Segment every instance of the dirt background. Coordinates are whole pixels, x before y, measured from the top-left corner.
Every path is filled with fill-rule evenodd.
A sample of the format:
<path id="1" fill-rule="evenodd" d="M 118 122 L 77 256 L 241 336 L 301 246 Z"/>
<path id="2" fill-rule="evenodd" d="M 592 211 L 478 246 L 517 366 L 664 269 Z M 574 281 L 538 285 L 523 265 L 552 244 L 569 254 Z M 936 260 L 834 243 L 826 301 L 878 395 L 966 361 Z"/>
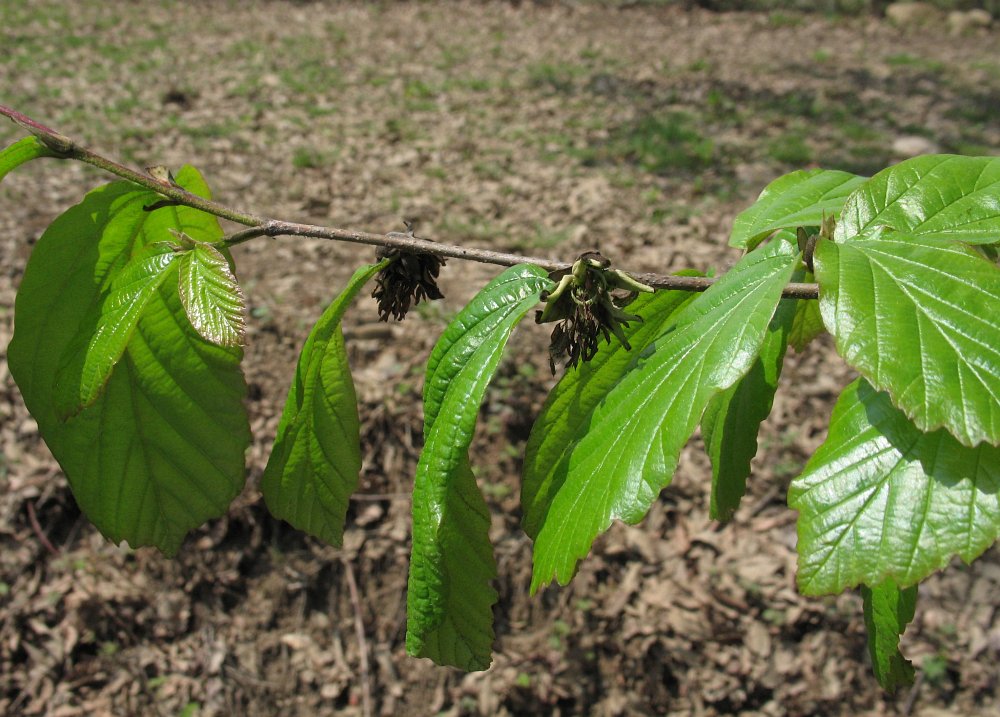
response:
<path id="1" fill-rule="evenodd" d="M 549 386 L 544 331 L 521 327 L 484 404 L 472 455 L 491 508 L 499 572 L 494 665 L 486 673 L 466 674 L 403 655 L 410 485 L 420 444 L 422 364 L 446 321 L 497 269 L 451 261 L 442 275 L 443 302 L 421 307 L 400 325 L 379 324 L 370 301 L 353 308 L 345 324 L 361 405 L 365 464 L 342 550 L 322 545 L 269 516 L 255 488 L 270 447 L 296 354 L 311 323 L 370 249 L 312 240 L 284 239 L 240 246 L 235 257 L 251 310 L 246 362 L 253 433 L 246 490 L 226 516 L 193 533 L 176 559 L 110 544 L 81 516 L 0 358 L 0 711 L 4 715 L 361 715 L 492 715 L 1000 715 L 999 553 L 927 580 L 903 648 L 919 668 L 918 686 L 888 697 L 871 677 L 858 596 L 803 599 L 795 591 L 795 515 L 783 505 L 787 484 L 822 440 L 836 392 L 851 378 L 824 340 L 789 358 L 744 505 L 726 526 L 707 520 L 709 466 L 696 437 L 685 450 L 676 477 L 639 527 L 617 525 L 599 540 L 572 585 L 528 597 L 531 543 L 519 529 L 518 482 L 523 443 Z M 416 217 L 425 237 L 564 259 L 594 247 L 632 271 L 725 270 L 738 257 L 726 247 L 727 226 L 771 178 L 801 166 L 825 166 L 867 173 L 921 151 L 1000 152 L 1000 26 L 966 26 L 941 15 L 894 24 L 874 14 L 717 13 L 660 3 L 65 3 L 9 1 L 0 5 L 0 101 L 133 165 L 198 165 L 221 200 L 274 216 L 372 231 L 401 230 L 400 216 Z M 20 170 L 0 187 L 0 348 L 12 335 L 14 293 L 33 243 L 55 215 L 104 178 L 92 168 L 41 162 Z M 17 128 L 3 124 L 0 141 L 17 139 Z"/>

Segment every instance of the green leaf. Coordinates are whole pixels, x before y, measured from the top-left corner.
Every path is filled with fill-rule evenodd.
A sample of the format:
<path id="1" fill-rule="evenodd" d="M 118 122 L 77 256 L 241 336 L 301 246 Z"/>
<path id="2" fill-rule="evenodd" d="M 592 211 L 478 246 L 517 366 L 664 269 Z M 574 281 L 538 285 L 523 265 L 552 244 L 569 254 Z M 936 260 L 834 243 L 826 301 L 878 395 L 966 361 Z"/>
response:
<path id="1" fill-rule="evenodd" d="M 239 367 L 241 350 L 218 347 L 204 341 L 189 325 L 174 285 L 164 283 L 149 301 L 106 388 L 93 404 L 65 422 L 58 418 L 55 399 L 60 358 L 121 270 L 149 244 L 170 239 L 169 229 L 184 231 L 199 241 L 217 241 L 222 235 L 216 218 L 185 207 L 164 207 L 148 213 L 144 208 L 160 199 L 159 195 L 123 181 L 96 188 L 79 204 L 58 217 L 39 240 L 28 263 L 15 303 L 15 332 L 8 351 L 10 369 L 46 443 L 63 468 L 80 507 L 104 534 L 116 542 L 126 540 L 134 546 L 153 544 L 169 555 L 177 551 L 187 531 L 224 512 L 244 483 L 244 453 L 251 437 L 244 402 L 247 387 Z M 206 197 L 209 191 L 195 169 L 185 167 L 176 178 L 188 190 Z"/>
<path id="2" fill-rule="evenodd" d="M 524 531 L 533 538 L 537 537 L 548 508 L 560 486 L 555 481 L 556 474 L 552 469 L 566 454 L 574 437 L 584 432 L 588 416 L 614 385 L 635 357 L 655 338 L 667 331 L 675 322 L 675 315 L 697 296 L 694 292 L 671 290 L 639 295 L 627 308 L 626 312 L 640 317 L 643 321 L 631 323 L 625 334 L 633 350 L 626 350 L 618 339 L 600 345 L 596 354 L 590 361 L 580 363 L 567 371 L 549 394 L 534 424 L 526 445 L 521 492 Z M 700 274 L 690 271 L 681 274 L 691 276 Z"/>
<path id="3" fill-rule="evenodd" d="M 64 419 L 93 404 L 104 388 L 115 366 L 121 358 L 147 306 L 163 283 L 176 255 L 167 243 L 157 242 L 144 247 L 114 278 L 108 291 L 79 326 L 63 355 L 56 379 L 56 397 L 58 415 Z"/>
<path id="4" fill-rule="evenodd" d="M 757 452 L 757 437 L 760 425 L 769 415 L 780 375 L 793 319 L 797 314 L 797 304 L 805 302 L 785 299 L 781 301 L 770 323 L 758 356 L 746 375 L 711 399 L 701 419 L 701 426 L 704 443 L 712 463 L 713 471 L 710 501 L 710 518 L 722 521 L 730 520 L 746 491 L 746 481 L 751 472 L 751 461 Z"/>
<path id="5" fill-rule="evenodd" d="M 661 489 L 670 482 L 681 449 L 694 430 L 711 396 L 735 383 L 753 365 L 783 290 L 800 256 L 787 242 L 777 241 L 744 257 L 731 271 L 674 317 L 675 324 L 635 355 L 622 376 L 586 415 L 573 435 L 565 437 L 569 445 L 557 462 L 543 468 L 549 475 L 532 478 L 540 484 L 552 484 L 544 495 L 549 504 L 533 508 L 538 511 L 532 592 L 554 578 L 564 584 L 571 579 L 578 560 L 587 554 L 595 537 L 608 528 L 615 518 L 631 523 L 640 521 Z"/>
<path id="6" fill-rule="evenodd" d="M 341 546 L 349 496 L 356 488 L 362 463 L 357 400 L 341 329 L 342 316 L 362 287 L 386 264 L 389 260 L 357 269 L 344 289 L 325 310 L 310 333 L 301 352 L 278 428 L 273 449 L 259 486 L 269 509 L 273 515 L 335 546 Z"/>
<path id="7" fill-rule="evenodd" d="M 877 585 L 890 578 L 903 588 L 912 586 L 936 570 L 946 567 L 955 554 L 969 563 L 993 543 L 1000 531 L 1000 449 L 983 443 L 973 449 L 963 446 L 944 430 L 922 433 L 892 403 L 887 395 L 859 378 L 843 391 L 833 411 L 828 438 L 808 462 L 804 472 L 790 485 L 788 505 L 798 511 L 798 586 L 804 594 L 837 593 L 860 584 Z"/>
<path id="8" fill-rule="evenodd" d="M 961 241 L 972 244 L 991 244 L 1000 241 L 1000 157 L 969 157 L 949 155 L 924 155 L 907 160 L 878 173 L 856 191 L 846 203 L 835 233 L 836 242 L 844 241 L 879 226 L 887 226 L 914 236 Z"/>
<path id="9" fill-rule="evenodd" d="M 408 590 L 407 653 L 468 670 L 488 668 L 493 638 L 492 606 L 498 596 L 490 583 L 497 573 L 488 534 L 490 515 L 473 475 L 468 453 L 480 405 L 513 328 L 540 299 L 541 292 L 554 286 L 541 268 L 523 265 L 510 268 L 489 284 L 462 310 L 442 335 L 429 358 L 424 388 L 425 444 L 418 464 L 413 493 L 413 544 Z"/>
<path id="10" fill-rule="evenodd" d="M 788 337 L 788 342 L 797 352 L 801 352 L 816 338 L 826 331 L 823 321 L 818 300 L 801 300 L 797 302 L 795 314 Z M 816 277 L 810 272 L 805 272 L 803 282 L 814 283 Z"/>
<path id="11" fill-rule="evenodd" d="M 864 183 L 867 178 L 836 170 L 813 169 L 796 171 L 776 179 L 765 188 L 756 202 L 737 216 L 734 222 L 729 244 L 737 248 L 751 249 L 776 230 L 804 226 L 820 226 L 824 216 L 837 216 L 851 192 Z"/>
<path id="12" fill-rule="evenodd" d="M 860 236 L 842 244 L 820 240 L 814 258 L 822 317 L 842 356 L 877 388 L 888 391 L 894 402 L 925 432 L 944 426 L 962 443 L 971 447 L 984 440 L 1000 444 L 1000 313 L 1000 270 L 966 246 L 890 232 Z"/>
<path id="13" fill-rule="evenodd" d="M 245 341 L 244 297 L 226 256 L 212 245 L 198 242 L 190 251 L 182 253 L 179 262 L 179 295 L 189 320 L 197 332 L 205 339 L 220 346 L 229 347 L 241 346 Z"/>
<path id="14" fill-rule="evenodd" d="M 22 164 L 34 159 L 45 157 L 53 157 L 58 156 L 50 150 L 35 136 L 27 136 L 0 151 L 0 182 L 10 172 Z"/>
<path id="15" fill-rule="evenodd" d="M 917 596 L 917 585 L 901 590 L 890 578 L 874 587 L 861 586 L 864 618 L 868 636 L 868 646 L 874 673 L 880 684 L 887 692 L 894 693 L 899 686 L 911 685 L 914 680 L 914 670 L 910 661 L 905 659 L 899 649 L 899 639 L 914 616 Z"/>

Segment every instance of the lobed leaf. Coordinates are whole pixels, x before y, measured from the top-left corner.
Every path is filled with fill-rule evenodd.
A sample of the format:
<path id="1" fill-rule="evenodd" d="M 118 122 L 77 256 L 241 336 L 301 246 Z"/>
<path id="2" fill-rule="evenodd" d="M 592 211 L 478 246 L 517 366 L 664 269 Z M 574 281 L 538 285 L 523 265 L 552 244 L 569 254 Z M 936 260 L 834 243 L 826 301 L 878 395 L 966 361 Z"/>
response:
<path id="1" fill-rule="evenodd" d="M 523 265 L 510 268 L 485 287 L 455 318 L 436 345 L 429 360 L 424 388 L 425 444 L 419 460 L 413 491 L 413 542 L 407 601 L 408 606 L 407 653 L 468 670 L 486 669 L 490 665 L 493 633 L 491 608 L 498 595 L 489 583 L 497 573 L 488 534 L 491 517 L 473 476 L 468 453 L 480 405 L 512 329 L 539 300 L 541 292 L 554 286 L 541 268 Z"/>
<path id="2" fill-rule="evenodd" d="M 911 236 L 953 240 L 973 244 L 991 244 L 1000 241 L 1000 157 L 970 157 L 950 155 L 925 155 L 909 159 L 879 172 L 855 192 L 845 205 L 835 233 L 835 241 L 842 242 L 879 226 L 887 226 Z"/>
<path id="3" fill-rule="evenodd" d="M 849 195 L 865 182 L 867 178 L 837 170 L 812 169 L 796 171 L 776 179 L 765 188 L 756 202 L 737 216 L 734 222 L 729 242 L 730 246 L 746 249 L 751 249 L 776 230 L 806 226 L 820 226 L 824 217 L 838 215 Z"/>
<path id="4" fill-rule="evenodd" d="M 91 191 L 83 201 L 57 218 L 41 237 L 28 262 L 15 304 L 15 332 L 8 351 L 11 371 L 47 445 L 64 470 L 80 507 L 108 538 L 137 545 L 154 545 L 167 554 L 175 553 L 188 530 L 224 512 L 244 483 L 244 453 L 251 436 L 245 407 L 246 385 L 240 370 L 241 350 L 206 343 L 189 325 L 174 286 L 163 284 L 150 298 L 102 395 L 69 420 L 61 420 L 56 409 L 57 379 L 61 357 L 123 269 L 150 244 L 170 239 L 169 229 L 182 231 L 207 243 L 222 238 L 217 219 L 196 210 L 172 206 L 145 212 L 160 196 L 126 182 L 116 182 Z M 177 176 L 178 184 L 205 197 L 208 189 L 195 169 L 186 167 Z"/>
<path id="5" fill-rule="evenodd" d="M 798 511 L 798 586 L 804 594 L 837 593 L 860 584 L 877 585 L 890 578 L 901 588 L 912 586 L 936 570 L 942 569 L 956 554 L 969 563 L 994 542 L 1000 532 L 1000 448 L 983 443 L 973 449 L 962 445 L 947 431 L 920 432 L 886 395 L 861 378 L 844 389 L 833 411 L 828 438 L 809 461 L 803 473 L 790 485 L 788 505 Z"/>
<path id="6" fill-rule="evenodd" d="M 198 333 L 207 340 L 220 346 L 230 347 L 241 346 L 245 339 L 245 304 L 243 294 L 227 259 L 218 249 L 206 243 L 196 242 L 192 249 L 183 253 L 179 260 L 179 294 L 189 321 Z"/>
<path id="7" fill-rule="evenodd" d="M 633 357 L 623 374 L 585 415 L 577 430 L 567 438 L 568 448 L 555 463 L 541 467 L 545 474 L 530 478 L 538 484 L 551 484 L 533 510 L 537 511 L 532 592 L 555 577 L 563 585 L 572 577 L 577 561 L 588 552 L 595 537 L 609 527 L 614 518 L 634 523 L 642 519 L 657 494 L 672 478 L 680 450 L 692 434 L 710 398 L 745 375 L 755 360 L 783 289 L 800 257 L 787 242 L 777 241 L 744 257 L 731 271 L 674 317 L 673 325 Z"/>
<path id="8" fill-rule="evenodd" d="M 64 419 L 93 404 L 103 390 L 115 366 L 122 357 L 147 306 L 163 283 L 176 256 L 170 246 L 162 241 L 142 248 L 112 280 L 110 289 L 97 303 L 93 304 L 88 316 L 81 322 L 63 354 L 56 378 L 55 400 L 59 416 Z"/>
<path id="9" fill-rule="evenodd" d="M 782 368 L 793 320 L 797 313 L 797 305 L 806 302 L 785 299 L 780 302 L 766 332 L 759 354 L 747 373 L 730 387 L 716 394 L 709 402 L 701 419 L 703 441 L 712 463 L 712 484 L 710 496 L 710 517 L 715 520 L 725 521 L 730 519 L 738 507 L 745 493 L 747 480 L 751 472 L 751 462 L 757 452 L 757 438 L 760 426 L 770 413 Z"/>
<path id="10" fill-rule="evenodd" d="M 844 359 L 878 388 L 889 392 L 894 403 L 906 413 L 921 430 L 928 431 L 944 426 L 962 443 L 971 447 L 982 441 L 1000 445 L 1000 315 L 995 311 L 1000 302 L 1000 270 L 968 247 L 894 232 L 861 235 L 844 244 L 820 241 L 814 257 L 822 317 Z"/>
<path id="11" fill-rule="evenodd" d="M 910 661 L 904 658 L 899 649 L 899 639 L 908 624 L 914 618 L 917 595 L 917 585 L 901 590 L 890 578 L 873 587 L 861 585 L 864 618 L 868 636 L 868 646 L 874 673 L 881 686 L 890 693 L 894 693 L 898 687 L 913 684 L 914 670 Z"/>
<path id="12" fill-rule="evenodd" d="M 311 331 L 300 354 L 271 453 L 259 487 L 272 515 L 335 546 L 341 545 L 349 497 L 356 488 L 362 464 L 357 400 L 341 329 L 342 316 L 362 287 L 386 265 L 387 261 L 357 269 L 344 289 L 325 310 Z"/>
<path id="13" fill-rule="evenodd" d="M 655 338 L 666 332 L 676 321 L 676 314 L 696 297 L 695 292 L 672 290 L 639 295 L 625 310 L 641 318 L 641 322 L 633 322 L 625 332 L 632 349 L 628 350 L 616 339 L 601 345 L 591 361 L 580 363 L 566 372 L 549 394 L 533 426 L 526 445 L 521 492 L 524 531 L 533 538 L 537 537 L 548 508 L 560 486 L 555 480 L 556 475 L 552 470 L 571 448 L 573 438 L 584 431 L 589 415 L 622 375 L 635 356 Z M 698 275 L 698 272 L 683 272 L 684 275 Z"/>
<path id="14" fill-rule="evenodd" d="M 0 151 L 0 182 L 9 173 L 22 164 L 34 159 L 46 157 L 56 157 L 57 155 L 48 148 L 36 136 L 27 136 Z"/>

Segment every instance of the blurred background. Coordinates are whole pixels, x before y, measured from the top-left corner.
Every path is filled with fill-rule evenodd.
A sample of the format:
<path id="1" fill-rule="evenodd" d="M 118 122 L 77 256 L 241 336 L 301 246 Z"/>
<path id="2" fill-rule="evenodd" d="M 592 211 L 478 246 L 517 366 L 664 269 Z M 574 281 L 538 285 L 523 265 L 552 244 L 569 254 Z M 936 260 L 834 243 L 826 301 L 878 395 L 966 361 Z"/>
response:
<path id="1" fill-rule="evenodd" d="M 373 301 L 359 301 L 344 322 L 360 403 L 365 462 L 342 550 L 326 546 L 269 517 L 256 491 L 299 350 L 312 323 L 357 266 L 373 258 L 369 248 L 308 239 L 258 240 L 233 252 L 251 311 L 246 360 L 253 430 L 247 489 L 224 517 L 193 533 L 176 559 L 111 545 L 82 517 L 6 369 L 15 291 L 34 242 L 54 217 L 107 177 L 90 167 L 45 161 L 21 169 L 0 185 L 0 713 L 12 715 L 363 715 L 472 715 L 999 715 L 998 551 L 927 581 L 902 647 L 918 668 L 918 685 L 893 697 L 880 692 L 868 665 L 860 599 L 854 594 L 806 600 L 795 591 L 795 514 L 784 506 L 786 487 L 821 441 L 834 399 L 851 377 L 826 339 L 789 358 L 743 506 L 729 525 L 707 520 L 710 467 L 697 436 L 685 450 L 676 477 L 639 527 L 617 525 L 598 541 L 571 586 L 528 596 L 531 543 L 519 528 L 518 490 L 523 444 L 552 379 L 544 330 L 527 322 L 517 333 L 483 406 L 472 456 L 491 509 L 499 570 L 494 667 L 469 675 L 404 656 L 405 592 L 409 545 L 409 491 L 421 440 L 423 362 L 449 319 L 499 269 L 450 260 L 440 277 L 446 300 L 420 306 L 401 324 L 378 324 Z M 194 164 L 204 173 L 218 200 L 274 217 L 376 232 L 403 231 L 402 217 L 417 219 L 417 236 L 565 260 L 594 248 L 633 271 L 726 270 L 739 256 L 726 246 L 730 222 L 772 179 L 795 169 L 824 166 L 868 175 L 905 157 L 934 152 L 997 155 L 1000 145 L 1000 3 L 760 0 L 497 2 L 184 2 L 5 0 L 0 5 L 0 101 L 104 153 L 137 166 Z M 369 662 L 362 666 L 355 621 L 362 623 Z M 0 142 L 22 135 L 14 124 L 1 123 Z"/>

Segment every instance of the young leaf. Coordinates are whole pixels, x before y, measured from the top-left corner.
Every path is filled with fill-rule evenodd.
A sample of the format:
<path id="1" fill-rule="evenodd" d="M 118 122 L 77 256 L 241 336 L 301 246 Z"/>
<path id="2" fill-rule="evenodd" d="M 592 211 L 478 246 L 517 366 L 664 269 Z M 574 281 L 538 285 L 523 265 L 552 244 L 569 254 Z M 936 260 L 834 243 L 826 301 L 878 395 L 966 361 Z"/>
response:
<path id="1" fill-rule="evenodd" d="M 820 226 L 824 216 L 837 216 L 851 192 L 864 183 L 867 178 L 836 170 L 813 169 L 796 171 L 776 179 L 765 188 L 756 202 L 737 216 L 734 222 L 729 244 L 737 248 L 751 249 L 776 230 L 801 226 Z"/>
<path id="2" fill-rule="evenodd" d="M 973 446 L 983 440 L 1000 445 L 1000 313 L 1000 270 L 968 247 L 892 232 L 861 235 L 841 244 L 821 240 L 814 257 L 822 317 L 844 359 L 878 388 L 888 391 L 894 402 L 925 432 L 944 426 L 964 445 Z"/>
<path id="3" fill-rule="evenodd" d="M 868 646 L 874 673 L 881 686 L 891 694 L 900 686 L 913 684 L 914 670 L 910 661 L 904 658 L 899 649 L 899 639 L 908 624 L 914 618 L 917 595 L 917 585 L 901 590 L 890 578 L 873 587 L 861 585 L 864 618 L 868 636 Z"/>
<path id="4" fill-rule="evenodd" d="M 581 363 L 568 370 L 549 394 L 534 424 L 526 445 L 521 492 L 524 531 L 534 539 L 540 530 L 548 508 L 559 488 L 552 468 L 559 463 L 571 446 L 573 437 L 585 431 L 585 424 L 590 413 L 614 385 L 634 358 L 655 338 L 666 332 L 675 322 L 675 315 L 696 297 L 696 293 L 678 290 L 641 294 L 625 309 L 643 320 L 631 323 L 626 335 L 632 349 L 627 351 L 618 339 L 600 345 L 596 354 L 590 361 Z M 684 275 L 698 275 L 697 272 L 683 272 Z"/>
<path id="5" fill-rule="evenodd" d="M 27 136 L 0 151 L 0 182 L 10 171 L 33 159 L 58 156 L 49 149 L 36 136 Z"/>
<path id="6" fill-rule="evenodd" d="M 413 544 L 408 590 L 408 621 L 406 642 L 408 653 L 467 670 L 487 669 L 494 637 L 491 608 L 498 595 L 489 583 L 497 574 L 488 535 L 490 514 L 472 473 L 468 452 L 481 402 L 513 328 L 530 308 L 538 303 L 541 292 L 554 286 L 541 268 L 523 265 L 510 268 L 485 287 L 456 317 L 439 340 L 429 359 L 424 389 L 425 443 L 418 465 L 413 492 Z"/>
<path id="7" fill-rule="evenodd" d="M 757 437 L 760 425 L 769 416 L 782 367 L 792 321 L 797 312 L 797 304 L 806 302 L 786 299 L 781 301 L 769 325 L 757 358 L 746 375 L 711 399 L 701 419 L 701 426 L 704 443 L 711 460 L 713 470 L 710 500 L 710 518 L 725 521 L 730 519 L 744 496 L 751 462 L 757 451 Z"/>
<path id="8" fill-rule="evenodd" d="M 956 554 L 969 563 L 994 542 L 1000 532 L 1000 448 L 983 443 L 973 449 L 963 446 L 944 430 L 922 433 L 891 402 L 888 395 L 859 378 L 843 390 L 832 415 L 828 437 L 789 488 L 788 506 L 801 512 L 798 521 L 798 585 L 804 594 L 837 593 L 860 584 L 878 585 L 890 577 L 901 587 L 908 587 L 947 565 Z"/>
<path id="9" fill-rule="evenodd" d="M 104 388 L 115 366 L 121 358 L 148 304 L 164 281 L 176 255 L 167 243 L 159 242 L 144 247 L 114 278 L 108 291 L 79 326 L 76 333 L 64 352 L 56 379 L 56 408 L 61 418 L 66 418 L 93 404 Z"/>
<path id="10" fill-rule="evenodd" d="M 244 400 L 247 388 L 240 369 L 241 350 L 207 343 L 190 328 L 173 284 L 162 285 L 150 299 L 104 392 L 88 407 L 66 422 L 59 419 L 55 406 L 56 379 L 62 355 L 116 276 L 147 244 L 170 239 L 169 229 L 180 230 L 201 241 L 217 241 L 222 235 L 216 218 L 184 207 L 164 207 L 151 212 L 144 209 L 159 200 L 159 195 L 123 181 L 95 189 L 79 204 L 57 218 L 40 239 L 29 260 L 15 303 L 15 333 L 8 350 L 10 369 L 47 444 L 63 468 L 82 510 L 111 540 L 156 546 L 169 555 L 177 550 L 188 530 L 224 512 L 244 483 L 244 453 L 250 437 Z M 209 191 L 196 171 L 187 167 L 177 174 L 178 184 L 205 197 Z"/>
<path id="11" fill-rule="evenodd" d="M 887 226 L 909 235 L 928 238 L 948 239 L 973 244 L 991 244 L 1000 241 L 1000 157 L 971 157 L 947 155 L 925 155 L 909 159 L 878 173 L 856 191 L 846 203 L 834 236 L 839 243 L 879 226 Z"/>
<path id="12" fill-rule="evenodd" d="M 532 592 L 555 578 L 563 585 L 572 577 L 577 561 L 588 552 L 594 539 L 617 518 L 633 524 L 641 520 L 658 493 L 671 480 L 681 449 L 693 432 L 709 399 L 716 393 L 730 386 L 748 371 L 757 356 L 768 324 L 800 255 L 787 242 L 777 241 L 744 257 L 729 273 L 675 316 L 677 322 L 633 358 L 624 374 L 586 415 L 573 435 L 567 437 L 570 447 L 538 482 L 551 484 L 545 495 L 549 503 L 537 506 L 539 528 L 535 542 Z"/>
<path id="13" fill-rule="evenodd" d="M 357 401 L 340 325 L 344 313 L 361 288 L 389 262 L 384 261 L 357 270 L 341 293 L 326 309 L 310 333 L 301 352 L 279 425 L 273 449 L 259 486 L 269 509 L 273 515 L 335 546 L 341 545 L 349 497 L 356 487 L 362 462 L 361 457 Z"/>
<path id="14" fill-rule="evenodd" d="M 178 262 L 179 270 L 179 295 L 189 320 L 197 332 L 205 339 L 217 345 L 227 347 L 241 346 L 245 338 L 245 305 L 242 291 L 231 269 L 228 259 L 216 248 L 208 244 L 197 242 L 191 250 L 183 253 Z"/>

